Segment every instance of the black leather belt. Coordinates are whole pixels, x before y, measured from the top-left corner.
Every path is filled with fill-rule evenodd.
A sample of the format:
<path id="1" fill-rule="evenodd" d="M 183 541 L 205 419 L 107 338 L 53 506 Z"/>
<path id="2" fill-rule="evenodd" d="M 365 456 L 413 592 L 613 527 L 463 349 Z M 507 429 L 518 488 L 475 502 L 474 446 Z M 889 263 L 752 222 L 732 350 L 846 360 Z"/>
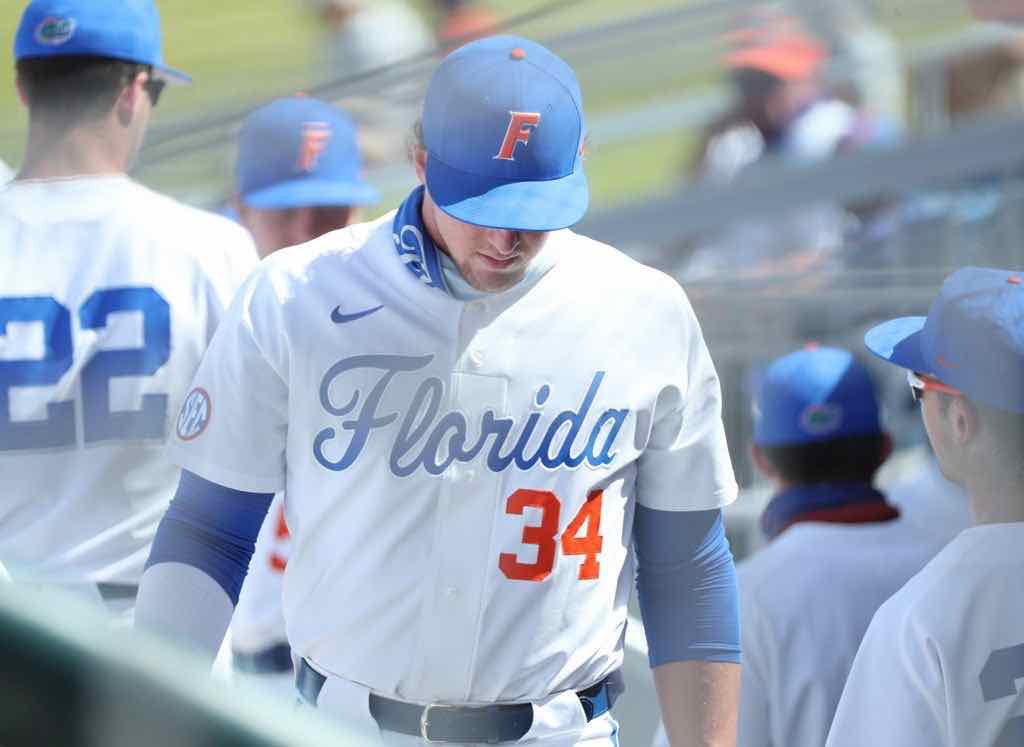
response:
<path id="1" fill-rule="evenodd" d="M 273 674 L 291 672 L 293 667 L 290 646 L 286 643 L 281 643 L 253 652 L 232 650 L 232 665 L 235 670 L 249 674 Z"/>
<path id="2" fill-rule="evenodd" d="M 483 743 L 492 744 L 518 741 L 529 731 L 533 721 L 533 707 L 530 703 L 502 704 L 475 707 L 437 704 L 421 705 L 395 700 L 372 693 L 368 696 L 370 712 L 381 729 L 419 737 L 428 742 Z M 596 684 L 577 693 L 589 721 L 607 712 L 622 689 L 620 673 L 616 672 Z M 314 707 L 327 678 L 313 669 L 305 660 L 300 660 L 296 677 L 296 687 L 305 701 Z"/>

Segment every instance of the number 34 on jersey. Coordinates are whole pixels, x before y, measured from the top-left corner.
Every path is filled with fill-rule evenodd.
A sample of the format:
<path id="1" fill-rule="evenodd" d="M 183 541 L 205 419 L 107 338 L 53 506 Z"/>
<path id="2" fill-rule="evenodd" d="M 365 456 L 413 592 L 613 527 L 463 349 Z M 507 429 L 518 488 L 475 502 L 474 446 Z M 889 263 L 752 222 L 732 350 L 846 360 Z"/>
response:
<path id="1" fill-rule="evenodd" d="M 603 492 L 599 490 L 592 491 L 579 511 L 560 534 L 561 503 L 556 495 L 550 491 L 519 489 L 507 498 L 505 510 L 507 515 L 523 515 L 526 509 L 531 508 L 540 511 L 540 524 L 525 524 L 522 535 L 522 544 L 536 546 L 536 560 L 530 563 L 522 562 L 516 553 L 502 553 L 499 557 L 499 568 L 509 580 L 539 582 L 545 580 L 552 572 L 559 547 L 564 556 L 583 556 L 578 573 L 579 580 L 597 580 L 600 572 L 599 556 L 603 543 L 600 528 Z"/>

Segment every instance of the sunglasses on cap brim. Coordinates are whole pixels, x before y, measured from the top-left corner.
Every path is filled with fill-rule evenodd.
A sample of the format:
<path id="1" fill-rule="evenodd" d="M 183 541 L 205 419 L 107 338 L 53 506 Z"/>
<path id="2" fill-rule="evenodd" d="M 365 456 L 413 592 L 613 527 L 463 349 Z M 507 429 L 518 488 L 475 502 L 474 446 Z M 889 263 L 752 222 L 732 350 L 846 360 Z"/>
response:
<path id="1" fill-rule="evenodd" d="M 963 396 L 963 392 L 940 381 L 928 375 L 908 370 L 907 373 L 907 380 L 911 390 L 912 399 L 916 402 L 920 402 L 925 391 L 930 390 L 936 391 L 953 396 Z"/>

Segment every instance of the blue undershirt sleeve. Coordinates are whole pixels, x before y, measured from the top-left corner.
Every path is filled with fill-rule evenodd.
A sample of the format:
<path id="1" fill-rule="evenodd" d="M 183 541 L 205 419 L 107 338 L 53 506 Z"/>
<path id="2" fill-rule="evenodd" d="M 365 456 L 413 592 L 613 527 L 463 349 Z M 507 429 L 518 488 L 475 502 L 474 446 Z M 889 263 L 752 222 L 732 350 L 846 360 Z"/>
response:
<path id="1" fill-rule="evenodd" d="M 158 528 L 146 567 L 166 562 L 177 562 L 193 566 L 213 578 L 236 604 L 255 546 L 256 539 L 273 497 L 272 493 L 253 493 L 231 489 L 208 481 L 183 469 L 177 491 Z"/>
<path id="2" fill-rule="evenodd" d="M 740 662 L 739 604 L 734 562 L 725 532 L 720 509 L 682 512 L 657 510 L 638 505 L 634 521 L 634 542 L 637 560 L 638 597 L 647 637 L 650 665 L 654 667 L 674 661 Z"/>

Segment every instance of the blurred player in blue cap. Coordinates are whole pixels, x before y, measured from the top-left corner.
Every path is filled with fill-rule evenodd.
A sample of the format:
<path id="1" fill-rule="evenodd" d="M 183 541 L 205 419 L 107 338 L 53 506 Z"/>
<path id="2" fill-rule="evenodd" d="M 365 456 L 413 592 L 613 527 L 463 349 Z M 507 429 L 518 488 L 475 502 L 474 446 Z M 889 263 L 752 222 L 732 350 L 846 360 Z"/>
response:
<path id="1" fill-rule="evenodd" d="M 753 404 L 755 426 L 752 453 L 755 464 L 776 489 L 760 520 L 769 545 L 738 565 L 741 604 L 743 665 L 738 744 L 742 747 L 819 747 L 824 741 L 861 638 L 877 608 L 940 549 L 940 545 L 899 518 L 898 512 L 872 484 L 874 476 L 891 451 L 891 440 L 881 427 L 875 389 L 866 369 L 847 350 L 811 345 L 773 361 L 763 372 Z"/>
<path id="2" fill-rule="evenodd" d="M 282 492 L 293 545 L 284 576 L 284 608 L 299 693 L 307 704 L 383 735 L 387 744 L 523 742 L 554 747 L 618 745 L 618 727 L 611 710 L 619 688 L 630 587 L 638 580 L 654 679 L 675 744 L 727 744 L 734 738 L 739 679 L 739 637 L 734 567 L 720 512 L 737 494 L 722 425 L 719 381 L 692 309 L 676 281 L 570 229 L 590 203 L 582 149 L 586 132 L 580 88 L 572 68 L 544 47 L 521 37 L 499 36 L 468 43 L 441 61 L 428 86 L 414 162 L 420 182 L 395 211 L 268 257 L 241 295 L 230 330 L 223 326 L 178 420 L 175 453 L 184 469 L 178 495 L 160 527 L 142 586 L 136 620 L 217 648 L 273 493 Z"/>
<path id="3" fill-rule="evenodd" d="M 355 126 L 346 113 L 331 104 L 304 96 L 295 96 L 275 101 L 258 109 L 245 120 L 241 131 L 236 172 L 236 204 L 241 223 L 253 234 L 260 255 L 264 257 L 287 246 L 301 244 L 359 221 L 361 208 L 379 200 L 378 192 L 364 180 Z M 290 536 L 284 516 L 282 496 L 278 495 L 260 532 L 254 556 L 231 623 L 233 662 L 235 672 L 266 676 L 291 688 L 292 663 L 281 603 L 282 579 L 290 549 Z"/>
<path id="4" fill-rule="evenodd" d="M 976 524 L 961 533 L 877 612 L 860 648 L 829 735 L 829 747 L 871 745 L 875 747 L 986 745 L 1005 747 L 1024 744 L 1024 691 L 1018 684 L 1024 676 L 1024 584 L 1021 573 L 1024 563 L 1024 281 L 1018 272 L 969 266 L 954 273 L 945 280 L 927 315 L 895 319 L 869 330 L 865 345 L 880 358 L 905 369 L 911 391 L 920 404 L 925 428 L 944 476 L 966 489 Z"/>
<path id="5" fill-rule="evenodd" d="M 244 121 L 241 132 L 236 172 L 236 206 L 241 222 L 253 234 L 261 258 L 284 247 L 307 242 L 328 232 L 358 222 L 361 208 L 379 200 L 378 191 L 365 181 L 355 125 L 347 114 L 331 104 L 301 95 L 273 101 L 254 112 Z"/>
<path id="6" fill-rule="evenodd" d="M 257 259 L 250 237 L 236 225 L 153 192 L 127 177 L 166 81 L 189 79 L 164 63 L 158 10 L 151 0 L 35 0 L 25 6 L 14 40 L 18 90 L 29 114 L 28 140 L 20 174 L 0 191 L 0 559 L 15 578 L 69 586 L 95 597 L 98 593 L 119 610 L 132 605 L 154 530 L 174 491 L 178 473 L 163 451 L 164 438 L 220 317 Z"/>

